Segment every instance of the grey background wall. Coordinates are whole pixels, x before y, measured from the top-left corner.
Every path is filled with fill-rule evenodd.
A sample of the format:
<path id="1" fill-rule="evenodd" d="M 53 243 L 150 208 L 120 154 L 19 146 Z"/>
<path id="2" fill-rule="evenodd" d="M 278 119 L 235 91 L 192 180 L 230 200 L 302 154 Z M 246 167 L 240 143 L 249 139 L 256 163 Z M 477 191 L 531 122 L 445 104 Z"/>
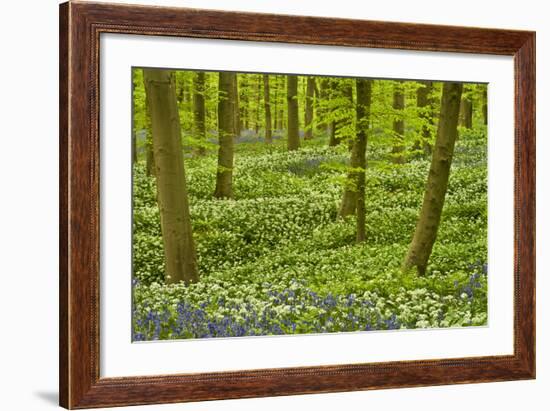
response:
<path id="1" fill-rule="evenodd" d="M 2 3 L 0 86 L 0 371 L 1 387 L 0 408 L 8 410 L 32 410 L 55 409 L 57 400 L 57 201 L 58 125 L 57 71 L 57 0 L 27 0 Z M 534 410 L 548 409 L 547 399 L 550 388 L 550 303 L 550 256 L 550 219 L 544 211 L 550 208 L 550 162 L 544 160 L 550 153 L 550 127 L 545 117 L 550 109 L 545 93 L 549 92 L 550 52 L 550 13 L 546 2 L 537 0 L 501 1 L 464 0 L 457 2 L 392 0 L 363 2 L 348 0 L 263 0 L 165 0 L 140 2 L 206 8 L 446 24 L 537 30 L 538 158 L 538 220 L 537 224 L 538 278 L 537 291 L 538 353 L 538 379 L 533 381 L 332 394 L 145 407 L 152 410 L 268 410 L 337 409 L 480 410 L 485 409 L 512 410 L 520 408 Z"/>

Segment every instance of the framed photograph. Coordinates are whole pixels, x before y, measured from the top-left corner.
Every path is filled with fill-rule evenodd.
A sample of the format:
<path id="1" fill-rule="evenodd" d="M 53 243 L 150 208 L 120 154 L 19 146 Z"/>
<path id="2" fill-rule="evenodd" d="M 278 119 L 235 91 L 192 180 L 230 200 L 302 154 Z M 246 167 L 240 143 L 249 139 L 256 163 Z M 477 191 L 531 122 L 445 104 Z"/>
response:
<path id="1" fill-rule="evenodd" d="M 60 5 L 60 405 L 69 409 L 528 379 L 535 378 L 535 32 L 521 31 L 78 2 Z"/>

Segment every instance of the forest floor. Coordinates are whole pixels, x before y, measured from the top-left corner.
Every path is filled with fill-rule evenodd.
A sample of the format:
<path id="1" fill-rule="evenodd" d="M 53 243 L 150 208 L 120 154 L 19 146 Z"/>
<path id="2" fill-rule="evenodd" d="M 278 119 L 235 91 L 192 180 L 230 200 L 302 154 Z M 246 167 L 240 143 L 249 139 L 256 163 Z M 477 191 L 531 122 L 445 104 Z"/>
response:
<path id="1" fill-rule="evenodd" d="M 477 134 L 462 133 L 457 144 L 439 232 L 425 277 L 401 272 L 400 267 L 413 233 L 423 197 L 430 159 L 417 157 L 397 166 L 387 160 L 387 151 L 370 144 L 367 153 L 366 221 L 367 241 L 355 244 L 355 218 L 337 219 L 349 153 L 346 146 L 330 147 L 320 138 L 302 143 L 301 150 L 288 153 L 281 138 L 269 146 L 247 136 L 240 138 L 236 145 L 233 200 L 213 200 L 217 156 L 215 150 L 202 157 L 185 157 L 193 229 L 198 257 L 200 281 L 189 286 L 164 284 L 162 241 L 154 178 L 145 175 L 145 164 L 139 161 L 134 167 L 133 278 L 133 340 L 144 340 L 220 337 L 443 327 L 478 326 L 487 323 L 487 185 L 486 138 Z"/>

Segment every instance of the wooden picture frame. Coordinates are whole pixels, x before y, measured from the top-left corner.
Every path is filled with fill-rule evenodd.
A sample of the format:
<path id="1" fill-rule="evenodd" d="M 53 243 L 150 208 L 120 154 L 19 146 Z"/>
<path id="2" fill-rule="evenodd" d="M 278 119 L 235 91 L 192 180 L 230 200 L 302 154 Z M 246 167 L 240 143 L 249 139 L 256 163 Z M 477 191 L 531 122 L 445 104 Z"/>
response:
<path id="1" fill-rule="evenodd" d="M 60 5 L 60 324 L 60 405 L 69 409 L 314 393 L 528 379 L 535 378 L 535 32 L 276 15 L 198 10 L 194 9 L 70 2 Z M 101 33 L 112 33 L 239 40 L 447 52 L 477 53 L 513 56 L 515 67 L 515 145 L 514 332 L 514 355 L 339 365 L 117 378 L 100 378 L 99 367 L 99 243 L 99 54 Z"/>

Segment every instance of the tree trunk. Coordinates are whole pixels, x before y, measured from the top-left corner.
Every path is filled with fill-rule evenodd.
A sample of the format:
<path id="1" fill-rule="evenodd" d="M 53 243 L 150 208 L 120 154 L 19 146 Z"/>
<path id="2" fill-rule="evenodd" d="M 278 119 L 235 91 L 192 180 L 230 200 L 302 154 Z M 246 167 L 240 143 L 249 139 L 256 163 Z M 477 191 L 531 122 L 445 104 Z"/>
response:
<path id="1" fill-rule="evenodd" d="M 366 241 L 366 211 L 365 204 L 366 178 L 365 174 L 367 162 L 366 157 L 368 130 L 370 123 L 370 115 L 372 92 L 372 80 L 360 79 L 356 79 L 356 86 L 357 100 L 356 111 L 357 137 L 353 151 L 355 151 L 358 159 L 357 163 L 358 167 L 357 184 L 356 213 L 357 212 L 356 242 L 360 243 Z"/>
<path id="2" fill-rule="evenodd" d="M 235 96 L 235 90 L 234 83 L 236 80 L 236 74 L 228 72 L 219 72 L 219 79 L 218 116 L 219 151 L 218 152 L 218 165 L 214 198 L 233 198 L 232 186 L 233 164 L 234 160 L 235 128 Z"/>
<path id="3" fill-rule="evenodd" d="M 136 134 L 133 130 L 132 132 L 131 139 L 131 152 L 132 166 L 136 164 L 137 160 L 137 139 Z"/>
<path id="4" fill-rule="evenodd" d="M 241 131 L 243 130 L 247 130 L 249 126 L 248 119 L 249 115 L 248 110 L 248 80 L 249 76 L 245 74 L 242 77 L 240 92 L 241 92 L 239 104 L 240 108 L 240 127 Z"/>
<path id="5" fill-rule="evenodd" d="M 273 108 L 273 112 L 272 110 L 273 116 L 272 129 L 278 130 L 278 105 L 279 89 L 276 77 L 273 79 L 275 80 L 273 84 L 274 89 Z M 269 82 L 269 76 L 268 78 L 268 84 Z M 270 109 L 270 113 L 271 115 L 271 111 Z"/>
<path id="6" fill-rule="evenodd" d="M 326 114 L 326 108 L 321 106 L 326 103 L 327 97 L 327 85 L 328 79 L 322 76 L 316 84 L 318 85 L 316 103 L 316 128 L 319 133 L 325 135 L 329 126 L 325 118 Z"/>
<path id="7" fill-rule="evenodd" d="M 359 195 L 359 185 L 362 174 L 364 185 L 366 138 L 366 130 L 368 126 L 368 117 L 370 114 L 371 82 L 364 80 L 357 79 L 356 82 L 357 95 L 356 116 L 358 123 L 358 131 L 355 137 L 350 141 L 351 145 L 350 171 L 347 176 L 343 197 L 339 212 L 339 217 L 344 217 L 355 214 Z"/>
<path id="8" fill-rule="evenodd" d="M 198 71 L 194 80 L 194 94 L 193 98 L 194 104 L 194 120 L 195 138 L 199 140 L 199 146 L 196 152 L 200 155 L 204 155 L 206 152 L 205 141 L 206 143 L 206 133 L 205 126 L 206 112 L 204 92 L 205 92 L 205 73 L 201 71 Z"/>
<path id="9" fill-rule="evenodd" d="M 193 238 L 182 150 L 180 123 L 177 104 L 174 77 L 170 71 L 153 69 L 143 69 L 144 81 L 150 109 L 153 137 L 153 148 L 155 161 L 157 185 L 157 197 L 161 220 L 161 227 L 164 247 L 166 283 L 175 283 L 183 281 L 187 284 L 198 280 L 198 272 L 195 247 Z"/>
<path id="10" fill-rule="evenodd" d="M 420 86 L 417 90 L 417 106 L 419 110 L 419 115 L 422 120 L 420 138 L 415 143 L 414 150 L 418 151 L 422 149 L 426 155 L 431 155 L 431 140 L 432 138 L 430 130 L 434 123 L 433 113 L 434 107 L 432 95 L 433 91 L 433 83 L 430 81 L 422 81 Z"/>
<path id="11" fill-rule="evenodd" d="M 300 147 L 299 130 L 299 121 L 297 93 L 297 81 L 298 77 L 295 75 L 287 75 L 287 92 L 288 122 L 288 136 L 287 145 L 289 151 L 296 150 Z"/>
<path id="12" fill-rule="evenodd" d="M 234 118 L 234 132 L 236 137 L 240 136 L 241 132 L 241 127 L 240 112 L 239 105 L 240 107 L 239 96 L 238 76 L 239 75 L 235 74 L 235 78 L 233 82 L 233 93 L 234 101 L 233 99 L 234 106 L 233 104 Z"/>
<path id="13" fill-rule="evenodd" d="M 329 82 L 330 88 L 330 92 L 329 99 L 337 98 L 347 102 L 345 104 L 353 105 L 353 86 L 349 82 L 342 83 L 336 79 Z M 354 121 L 350 118 L 348 119 L 344 119 L 332 120 L 330 124 L 329 135 L 329 146 L 337 146 L 344 140 L 338 131 L 345 126 L 347 122 L 351 122 Z M 347 107 L 340 106 L 336 108 L 332 107 L 332 111 L 345 110 Z"/>
<path id="14" fill-rule="evenodd" d="M 405 159 L 402 154 L 404 150 L 404 142 L 405 126 L 403 116 L 403 111 L 405 107 L 405 97 L 402 88 L 402 84 L 397 84 L 394 86 L 393 101 L 394 116 L 396 116 L 393 121 L 394 144 L 392 150 L 392 162 L 399 164 L 404 163 Z"/>
<path id="15" fill-rule="evenodd" d="M 262 76 L 258 75 L 257 79 L 256 94 L 256 98 L 255 119 L 255 133 L 257 137 L 259 135 L 260 125 L 260 112 L 262 88 Z"/>
<path id="16" fill-rule="evenodd" d="M 328 145 L 332 147 L 338 145 L 340 142 L 337 136 L 337 132 L 338 122 L 333 119 L 328 123 L 329 141 Z M 336 92 L 334 83 L 335 79 L 327 79 L 327 89 L 328 99 L 331 100 L 337 97 L 337 93 Z M 332 115 L 335 108 L 331 105 L 329 109 L 329 114 Z"/>
<path id="17" fill-rule="evenodd" d="M 265 121 L 265 144 L 272 144 L 272 127 L 271 114 L 271 110 L 270 103 L 271 105 L 270 96 L 269 75 L 265 74 L 263 75 L 264 95 L 264 99 Z"/>
<path id="18" fill-rule="evenodd" d="M 462 83 L 444 83 L 439 122 L 434 150 L 422 207 L 413 238 L 402 266 L 403 271 L 407 271 L 415 267 L 420 275 L 424 274 L 436 239 L 439 226 L 447 188 L 456 139 L 462 89 Z"/>
<path id="19" fill-rule="evenodd" d="M 285 81 L 283 76 L 281 76 L 278 81 L 279 85 L 278 87 L 282 90 L 282 94 L 280 103 L 280 108 L 278 117 L 279 119 L 279 124 L 277 127 L 278 130 L 284 130 L 285 128 L 285 107 L 284 100 L 285 90 L 284 92 L 285 86 Z"/>
<path id="20" fill-rule="evenodd" d="M 329 141 L 328 145 L 332 147 L 333 147 L 338 145 L 340 141 L 339 140 L 336 136 L 337 126 L 337 122 L 333 120 L 329 123 L 328 127 L 329 131 Z"/>
<path id="21" fill-rule="evenodd" d="M 464 97 L 461 102 L 461 108 L 460 106 L 461 114 L 461 125 L 467 129 L 471 129 L 472 127 L 472 104 L 471 100 L 467 97 Z"/>
<path id="22" fill-rule="evenodd" d="M 314 103 L 315 81 L 315 77 L 310 77 L 307 78 L 306 98 L 305 107 L 305 129 L 304 140 L 309 140 L 313 138 L 313 127 Z"/>
<path id="23" fill-rule="evenodd" d="M 146 131 L 145 142 L 144 146 L 145 150 L 146 168 L 146 172 L 148 176 L 153 176 L 155 173 L 155 164 L 153 152 L 153 142 L 152 135 L 151 118 L 151 114 L 150 105 L 146 95 L 146 102 L 145 100 L 146 110 L 145 116 Z"/>

